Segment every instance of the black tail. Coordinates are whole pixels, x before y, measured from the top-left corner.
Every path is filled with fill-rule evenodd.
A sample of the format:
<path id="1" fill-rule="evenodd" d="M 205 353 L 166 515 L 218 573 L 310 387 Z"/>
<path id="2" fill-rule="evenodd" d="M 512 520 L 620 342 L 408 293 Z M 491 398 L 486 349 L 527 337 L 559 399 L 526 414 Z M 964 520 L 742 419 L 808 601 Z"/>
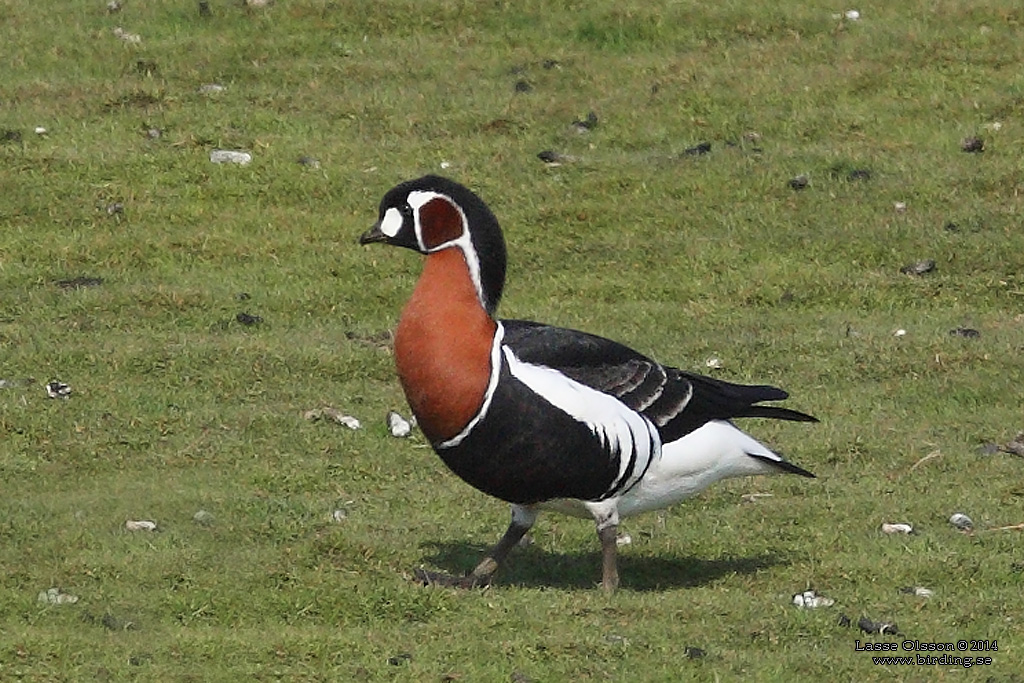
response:
<path id="1" fill-rule="evenodd" d="M 692 396 L 682 413 L 661 428 L 663 441 L 669 441 L 678 438 L 713 420 L 730 420 L 738 418 L 765 418 L 804 422 L 818 422 L 816 418 L 803 412 L 776 406 L 758 405 L 768 401 L 780 401 L 789 397 L 788 393 L 780 388 L 768 385 L 742 385 L 676 369 L 665 368 L 669 373 L 669 379 L 689 383 L 693 390 Z"/>
<path id="2" fill-rule="evenodd" d="M 785 472 L 811 478 L 817 478 L 814 474 L 792 463 L 785 460 L 776 460 L 757 454 L 748 453 L 748 455 L 778 468 Z"/>

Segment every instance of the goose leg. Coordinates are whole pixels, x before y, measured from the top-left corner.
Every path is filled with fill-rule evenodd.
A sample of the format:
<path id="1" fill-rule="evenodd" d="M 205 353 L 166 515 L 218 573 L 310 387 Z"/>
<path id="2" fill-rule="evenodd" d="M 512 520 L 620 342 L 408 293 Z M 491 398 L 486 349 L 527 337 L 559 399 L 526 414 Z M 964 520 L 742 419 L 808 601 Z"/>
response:
<path id="1" fill-rule="evenodd" d="M 534 509 L 512 504 L 512 519 L 504 534 L 498 542 L 468 576 L 456 577 L 441 573 L 418 569 L 414 573 L 417 580 L 429 585 L 438 585 L 468 588 L 487 586 L 511 549 L 515 547 L 535 522 L 538 514 Z"/>
<path id="2" fill-rule="evenodd" d="M 612 593 L 619 587 L 619 576 L 617 566 L 617 523 L 597 530 L 602 548 L 602 587 L 606 593 Z"/>
<path id="3" fill-rule="evenodd" d="M 602 554 L 602 587 L 606 593 L 612 593 L 619 587 L 619 577 L 617 565 L 617 543 L 619 516 L 617 505 L 617 499 L 586 503 L 587 508 L 593 517 L 596 524 L 598 538 L 601 542 Z"/>

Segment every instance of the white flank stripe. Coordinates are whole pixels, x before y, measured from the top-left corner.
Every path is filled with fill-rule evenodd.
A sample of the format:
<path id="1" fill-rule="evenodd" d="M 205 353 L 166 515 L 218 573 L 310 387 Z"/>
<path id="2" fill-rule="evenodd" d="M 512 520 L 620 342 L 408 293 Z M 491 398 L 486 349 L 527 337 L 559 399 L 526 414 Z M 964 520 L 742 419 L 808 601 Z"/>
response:
<path id="1" fill-rule="evenodd" d="M 619 455 L 619 474 L 608 492 L 623 492 L 631 488 L 643 476 L 652 460 L 660 453 L 660 438 L 653 424 L 642 415 L 629 408 L 616 398 L 575 381 L 553 368 L 527 363 L 518 359 L 507 345 L 503 349 L 510 373 L 547 401 L 573 418 L 585 424 L 610 451 L 610 456 Z M 629 467 L 635 452 L 635 465 Z"/>
<path id="2" fill-rule="evenodd" d="M 459 445 L 471 432 L 476 425 L 486 416 L 492 401 L 497 385 L 500 374 L 501 364 L 501 352 L 504 329 L 499 321 L 493 340 L 491 352 L 491 373 L 482 405 L 478 412 L 457 435 L 439 444 L 438 448 L 449 448 Z"/>

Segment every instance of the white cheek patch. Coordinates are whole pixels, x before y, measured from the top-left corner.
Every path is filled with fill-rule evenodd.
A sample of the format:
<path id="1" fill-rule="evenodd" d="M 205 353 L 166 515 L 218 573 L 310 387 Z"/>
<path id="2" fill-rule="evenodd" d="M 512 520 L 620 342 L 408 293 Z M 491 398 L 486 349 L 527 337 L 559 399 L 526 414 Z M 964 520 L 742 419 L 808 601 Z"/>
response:
<path id="1" fill-rule="evenodd" d="M 380 223 L 380 229 L 383 234 L 390 238 L 394 238 L 402 228 L 403 220 L 401 213 L 394 207 L 388 209 Z"/>

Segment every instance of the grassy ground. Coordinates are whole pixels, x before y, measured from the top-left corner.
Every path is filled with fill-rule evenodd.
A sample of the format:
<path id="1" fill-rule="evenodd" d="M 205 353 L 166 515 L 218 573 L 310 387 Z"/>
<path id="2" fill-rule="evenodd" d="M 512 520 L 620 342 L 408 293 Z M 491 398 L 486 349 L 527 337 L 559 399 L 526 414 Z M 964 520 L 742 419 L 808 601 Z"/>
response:
<path id="1" fill-rule="evenodd" d="M 0 28 L 7 63 L 0 77 L 0 680 L 110 680 L 621 681 L 964 678 L 960 667 L 875 666 L 854 641 L 902 642 L 837 626 L 838 614 L 892 621 L 919 641 L 998 640 L 992 665 L 966 675 L 1010 682 L 1024 659 L 1020 532 L 987 529 L 1024 522 L 1024 461 L 978 447 L 1008 441 L 1023 426 L 1020 397 L 1024 343 L 1024 75 L 1023 10 L 1010 0 L 867 3 L 857 21 L 832 16 L 847 8 L 824 2 L 374 2 L 280 1 L 262 10 L 211 0 L 212 17 L 201 17 L 195 3 L 129 1 L 111 15 L 100 0 L 46 4 L 7 0 Z M 512 259 L 503 313 L 595 331 L 690 370 L 717 356 L 724 379 L 779 382 L 822 425 L 747 425 L 818 476 L 729 482 L 669 511 L 627 521 L 622 590 L 610 599 L 598 592 L 598 546 L 590 524 L 547 515 L 491 590 L 465 593 L 419 587 L 407 580 L 414 566 L 466 571 L 504 528 L 507 510 L 455 480 L 419 437 L 399 442 L 386 434 L 384 414 L 404 405 L 382 337 L 392 326 L 421 265 L 416 255 L 356 246 L 384 191 L 401 180 L 441 168 L 481 193 L 504 222 Z M 303 419 L 303 411 L 331 404 L 364 420 L 360 431 Z M 797 611 L 791 595 L 809 587 L 837 600 L 831 608 Z M 250 166 L 211 165 L 214 148 L 245 149 L 255 157 Z M 51 587 L 80 598 L 75 604 L 43 604 L 37 595 Z M 961 535 L 946 522 L 954 511 L 971 515 L 977 531 Z M 72 386 L 70 399 L 47 399 L 43 384 L 56 378 Z M 534 156 L 548 148 L 577 161 L 549 169 Z M 884 536 L 881 522 L 913 522 L 914 536 Z M 591 110 L 600 124 L 586 135 L 569 128 Z M 936 270 L 916 277 L 899 269 L 926 258 Z M 128 520 L 155 519 L 158 532 L 129 532 Z M 930 600 L 897 592 L 913 584 L 934 590 Z M 962 139 L 982 136 L 984 152 L 962 152 Z M 958 326 L 977 329 L 978 339 L 949 335 Z M 803 173 L 810 183 L 798 192 L 787 183 Z M 707 140 L 709 155 L 684 153 Z M 741 495 L 771 493 L 747 505 Z"/>

